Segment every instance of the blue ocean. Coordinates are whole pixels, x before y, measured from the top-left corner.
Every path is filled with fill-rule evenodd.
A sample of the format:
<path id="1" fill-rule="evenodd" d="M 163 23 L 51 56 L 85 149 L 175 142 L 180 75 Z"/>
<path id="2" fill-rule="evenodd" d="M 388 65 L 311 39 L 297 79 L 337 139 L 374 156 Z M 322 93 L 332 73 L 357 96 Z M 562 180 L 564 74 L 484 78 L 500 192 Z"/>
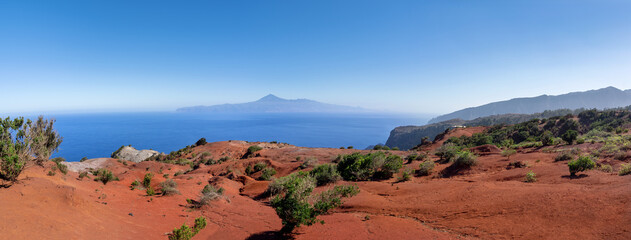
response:
<path id="1" fill-rule="evenodd" d="M 421 125 L 427 123 L 428 117 L 398 114 L 326 114 L 292 113 L 242 114 L 190 113 L 162 112 L 158 113 L 118 113 L 96 114 L 67 114 L 45 115 L 45 118 L 56 118 L 55 127 L 64 140 L 55 156 L 65 157 L 67 161 L 78 161 L 83 157 L 92 158 L 107 157 L 122 145 L 131 145 L 139 149 L 151 149 L 167 153 L 195 143 L 199 139 L 203 137 L 209 142 L 231 140 L 260 141 L 277 141 L 305 147 L 320 147 L 335 148 L 351 146 L 361 149 L 374 144 L 385 143 L 391 130 L 395 127 L 403 125 Z"/>

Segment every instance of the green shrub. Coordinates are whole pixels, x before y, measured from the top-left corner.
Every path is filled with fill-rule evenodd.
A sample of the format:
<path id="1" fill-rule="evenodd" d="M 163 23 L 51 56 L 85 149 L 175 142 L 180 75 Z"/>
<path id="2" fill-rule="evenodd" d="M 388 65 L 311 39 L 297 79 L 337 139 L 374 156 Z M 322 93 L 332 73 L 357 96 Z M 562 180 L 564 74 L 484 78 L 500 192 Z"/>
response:
<path id="1" fill-rule="evenodd" d="M 555 157 L 555 162 L 560 161 L 565 161 L 570 160 L 574 158 L 573 154 L 572 154 L 569 152 L 563 152 L 559 154 Z"/>
<path id="2" fill-rule="evenodd" d="M 515 154 L 516 154 L 516 150 L 512 149 L 505 149 L 507 150 L 503 150 L 501 154 L 503 154 L 501 155 L 508 158 L 506 159 L 510 161 L 510 157 Z"/>
<path id="3" fill-rule="evenodd" d="M 262 170 L 267 167 L 267 164 L 264 162 L 259 162 L 254 165 L 254 171 L 257 172 Z"/>
<path id="4" fill-rule="evenodd" d="M 26 167 L 28 162 L 33 162 L 43 166 L 43 161 L 48 159 L 52 153 L 56 152 L 63 139 L 59 135 L 53 128 L 54 120 L 45 120 L 40 115 L 36 121 L 26 120 L 22 117 L 12 119 L 8 117 L 4 119 L 0 119 L 0 179 L 7 181 L 10 184 L 16 181 L 18 177 Z"/>
<path id="5" fill-rule="evenodd" d="M 146 192 L 147 196 L 151 196 L 155 195 L 155 189 L 154 191 L 153 187 L 149 186 L 150 187 L 146 187 Z"/>
<path id="6" fill-rule="evenodd" d="M 203 188 L 201 192 L 200 201 L 199 201 L 201 205 L 206 205 L 222 196 L 225 190 L 222 188 L 217 188 L 212 185 L 208 184 Z"/>
<path id="7" fill-rule="evenodd" d="M 612 173 L 613 171 L 613 167 L 611 165 L 607 164 L 601 164 L 598 170 L 602 171 L 603 172 Z"/>
<path id="8" fill-rule="evenodd" d="M 271 177 L 277 173 L 275 169 L 271 167 L 267 167 L 263 169 L 262 172 L 261 177 L 260 175 L 259 180 L 264 180 L 266 181 L 271 179 Z"/>
<path id="9" fill-rule="evenodd" d="M 252 174 L 253 172 L 254 174 L 254 171 L 252 167 L 253 166 L 248 165 L 245 169 L 246 176 L 247 174 L 248 176 Z"/>
<path id="10" fill-rule="evenodd" d="M 207 143 L 206 139 L 202 137 L 202 138 L 199 139 L 195 144 L 195 146 L 205 145 Z"/>
<path id="11" fill-rule="evenodd" d="M 317 166 L 308 173 L 316 180 L 317 186 L 321 186 L 326 185 L 330 183 L 334 183 L 341 179 L 341 177 L 338 171 L 337 170 L 335 165 L 329 164 L 323 164 Z"/>
<path id="12" fill-rule="evenodd" d="M 618 174 L 620 175 L 618 176 L 622 176 L 626 175 L 631 174 L 631 164 L 621 164 L 621 167 Z"/>
<path id="13" fill-rule="evenodd" d="M 379 179 L 385 179 L 390 178 L 399 171 L 403 164 L 403 160 L 399 156 L 395 155 L 386 156 L 383 152 L 377 152 L 364 155 L 358 152 L 348 155 L 341 156 L 338 164 L 337 169 L 340 174 L 345 180 L 354 181 L 361 181 L 368 180 L 372 178 Z"/>
<path id="14" fill-rule="evenodd" d="M 452 160 L 460 150 L 460 147 L 459 147 L 452 143 L 446 143 L 436 149 L 434 154 L 439 157 L 442 162 L 448 162 L 452 161 Z"/>
<path id="15" fill-rule="evenodd" d="M 89 159 L 86 157 L 82 157 L 80 160 L 80 162 L 84 162 L 85 161 Z"/>
<path id="16" fill-rule="evenodd" d="M 477 157 L 472 153 L 468 151 L 459 151 L 461 152 L 457 152 L 453 159 L 452 164 L 451 166 L 456 168 L 459 169 L 464 168 L 468 168 L 477 164 Z"/>
<path id="17" fill-rule="evenodd" d="M 434 162 L 430 160 L 426 160 L 419 165 L 419 170 L 416 171 L 417 175 L 420 176 L 426 176 L 430 175 L 435 166 L 435 164 Z"/>
<path id="18" fill-rule="evenodd" d="M 580 156 L 575 160 L 568 162 L 569 171 L 571 176 L 575 176 L 577 174 L 576 173 L 588 170 L 594 168 L 596 164 L 595 163 L 589 156 Z"/>
<path id="19" fill-rule="evenodd" d="M 137 189 L 140 185 L 141 183 L 137 180 L 135 180 L 131 183 L 130 188 L 132 190 Z"/>
<path id="20" fill-rule="evenodd" d="M 393 147 L 392 150 L 397 151 L 399 150 L 399 147 Z"/>
<path id="21" fill-rule="evenodd" d="M 169 179 L 165 181 L 161 183 L 160 183 L 162 195 L 166 195 L 164 196 L 179 194 L 179 192 L 177 189 L 177 184 L 173 179 Z"/>
<path id="22" fill-rule="evenodd" d="M 177 171 L 174 175 L 174 177 L 184 174 L 184 171 Z"/>
<path id="23" fill-rule="evenodd" d="M 64 158 L 59 157 L 51 159 L 56 165 L 56 167 L 62 174 L 66 175 L 68 170 L 68 167 L 65 165 L 61 163 L 65 161 L 65 159 Z"/>
<path id="24" fill-rule="evenodd" d="M 110 170 L 104 169 L 99 169 L 95 171 L 94 170 L 93 175 L 95 175 L 94 181 L 101 181 L 105 186 L 108 182 L 113 181 L 118 181 L 119 179 L 115 176 L 113 174 Z"/>
<path id="25" fill-rule="evenodd" d="M 243 158 L 247 158 L 253 156 L 255 152 L 262 150 L 262 147 L 261 147 L 257 145 L 253 145 L 248 148 L 246 153 L 243 157 Z"/>
<path id="26" fill-rule="evenodd" d="M 549 131 L 544 131 L 542 135 L 541 136 L 541 141 L 544 147 L 545 146 L 551 146 L 555 144 L 554 138 L 555 139 L 554 135 Z"/>
<path id="27" fill-rule="evenodd" d="M 413 154 L 408 155 L 405 159 L 407 160 L 407 163 L 411 163 L 418 158 L 418 155 L 413 153 Z"/>
<path id="28" fill-rule="evenodd" d="M 317 222 L 317 216 L 327 213 L 331 209 L 339 206 L 343 203 L 340 198 L 354 196 L 360 191 L 356 186 L 336 186 L 334 189 L 328 190 L 313 198 L 311 194 L 315 187 L 315 180 L 306 173 L 299 172 L 274 181 L 276 190 L 269 192 L 274 192 L 274 196 L 271 201 L 271 205 L 276 211 L 277 215 L 281 218 L 283 226 L 280 232 L 289 233 L 294 229 L 302 225 L 311 225 Z M 308 199 L 315 199 L 315 203 L 311 204 Z"/>
<path id="29" fill-rule="evenodd" d="M 574 130 L 567 130 L 562 136 L 561 134 L 561 138 L 569 144 L 571 145 L 576 140 L 578 136 L 578 132 Z"/>
<path id="30" fill-rule="evenodd" d="M 536 176 L 536 175 L 533 171 L 529 171 L 526 175 L 525 180 L 525 182 L 535 182 L 537 181 Z"/>
<path id="31" fill-rule="evenodd" d="M 397 180 L 397 182 L 402 182 L 409 181 L 411 179 L 412 175 L 414 172 L 414 170 L 407 168 L 403 170 L 401 175 Z"/>
<path id="32" fill-rule="evenodd" d="M 623 161 L 628 158 L 631 157 L 629 154 L 623 151 L 620 151 L 614 154 L 614 159 L 618 160 Z"/>
<path id="33" fill-rule="evenodd" d="M 86 177 L 88 177 L 88 172 L 81 172 L 78 177 L 79 180 L 81 180 Z"/>
<path id="34" fill-rule="evenodd" d="M 203 217 L 199 217 L 194 220 L 194 225 L 193 229 L 194 235 L 196 234 L 207 226 L 207 222 L 205 218 Z"/>
<path id="35" fill-rule="evenodd" d="M 170 232 L 169 237 L 168 235 L 169 240 L 189 240 L 204 228 L 205 228 L 207 223 L 205 218 L 204 217 L 200 217 L 195 219 L 195 224 L 192 229 L 185 224 L 184 224 L 179 228 L 175 228 L 171 234 Z"/>
<path id="36" fill-rule="evenodd" d="M 149 188 L 151 185 L 151 181 L 153 177 L 153 174 L 149 172 L 150 173 L 146 173 L 144 176 L 142 184 L 145 188 Z"/>
<path id="37" fill-rule="evenodd" d="M 54 176 L 57 174 L 55 172 L 51 170 L 52 171 L 50 171 L 46 174 L 49 176 Z"/>
<path id="38" fill-rule="evenodd" d="M 383 179 L 387 179 L 391 178 L 394 174 L 399 172 L 403 165 L 403 161 L 401 157 L 397 155 L 391 155 L 387 157 L 386 158 L 383 164 L 378 164 L 380 163 L 375 161 L 376 165 L 373 167 L 375 167 L 375 171 L 373 176 L 374 178 Z"/>
<path id="39" fill-rule="evenodd" d="M 354 147 L 352 146 L 348 146 L 347 149 L 354 149 Z"/>
<path id="40" fill-rule="evenodd" d="M 303 169 L 314 166 L 318 163 L 318 159 L 314 157 L 307 157 L 303 163 L 299 166 L 299 168 Z"/>

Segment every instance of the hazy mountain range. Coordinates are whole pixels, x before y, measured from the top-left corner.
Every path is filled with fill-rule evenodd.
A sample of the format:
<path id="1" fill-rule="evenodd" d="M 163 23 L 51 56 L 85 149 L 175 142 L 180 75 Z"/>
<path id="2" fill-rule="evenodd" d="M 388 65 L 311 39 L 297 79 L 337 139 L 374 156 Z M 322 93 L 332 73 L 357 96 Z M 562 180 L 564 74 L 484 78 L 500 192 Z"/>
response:
<path id="1" fill-rule="evenodd" d="M 338 105 L 323 103 L 307 99 L 283 99 L 271 94 L 270 94 L 256 101 L 236 104 L 226 104 L 206 106 L 201 106 L 185 107 L 177 109 L 178 112 L 207 112 L 230 113 L 278 113 L 289 112 L 318 113 L 316 112 L 325 113 L 359 112 L 367 112 L 368 110 L 362 108 Z"/>
<path id="2" fill-rule="evenodd" d="M 527 114 L 542 112 L 546 110 L 587 108 L 588 109 L 595 108 L 600 109 L 621 107 L 631 105 L 631 90 L 621 90 L 613 87 L 602 88 L 602 89 L 579 92 L 573 92 L 561 95 L 544 95 L 536 97 L 524 98 L 517 98 L 505 101 L 495 102 L 476 107 L 467 108 L 451 113 L 439 116 L 430 120 L 429 123 L 436 123 L 452 119 L 456 119 L 469 120 L 481 117 L 508 113 Z"/>

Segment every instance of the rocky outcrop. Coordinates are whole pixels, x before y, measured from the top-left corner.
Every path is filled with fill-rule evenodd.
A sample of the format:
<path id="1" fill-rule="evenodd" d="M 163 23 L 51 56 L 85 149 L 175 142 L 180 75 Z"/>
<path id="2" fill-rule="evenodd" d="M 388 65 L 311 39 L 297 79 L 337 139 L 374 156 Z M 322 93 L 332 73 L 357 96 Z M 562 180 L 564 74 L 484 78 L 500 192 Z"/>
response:
<path id="1" fill-rule="evenodd" d="M 447 129 L 455 127 L 463 124 L 466 122 L 464 120 L 456 119 L 455 120 L 447 121 L 439 123 L 431 124 L 423 126 L 404 126 L 398 127 L 392 130 L 388 139 L 385 146 L 392 147 L 397 147 L 403 150 L 407 150 L 412 148 L 420 144 L 423 138 L 427 137 L 432 141 L 438 134 L 442 133 Z"/>
<path id="2" fill-rule="evenodd" d="M 111 155 L 112 158 L 120 159 L 129 161 L 136 162 L 136 163 L 141 162 L 151 157 L 153 157 L 162 154 L 154 150 L 138 150 L 133 147 L 129 146 L 123 146 L 120 148 Z"/>
<path id="3" fill-rule="evenodd" d="M 108 158 L 98 158 L 94 159 L 89 159 L 82 162 L 61 162 L 61 164 L 63 164 L 67 166 L 70 171 L 78 172 L 82 172 L 92 170 L 94 170 L 107 167 L 109 165 L 110 161 L 115 161 L 115 160 Z"/>

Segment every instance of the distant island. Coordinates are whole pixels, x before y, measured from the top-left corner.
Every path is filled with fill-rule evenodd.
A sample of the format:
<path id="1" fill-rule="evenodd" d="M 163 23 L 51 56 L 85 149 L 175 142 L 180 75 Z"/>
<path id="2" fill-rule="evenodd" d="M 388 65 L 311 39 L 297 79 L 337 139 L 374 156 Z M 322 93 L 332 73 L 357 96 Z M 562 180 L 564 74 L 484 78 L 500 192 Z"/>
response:
<path id="1" fill-rule="evenodd" d="M 439 116 L 429 121 L 430 124 L 455 119 L 470 120 L 487 116 L 512 113 L 517 114 L 530 114 L 542 112 L 548 110 L 589 108 L 603 109 L 621 107 L 631 105 L 631 90 L 624 91 L 614 87 L 609 87 L 600 89 L 581 92 L 573 92 L 556 96 L 550 95 L 543 95 L 535 97 L 525 98 L 516 98 L 504 101 L 495 102 L 476 107 L 467 108 L 451 113 Z"/>
<path id="2" fill-rule="evenodd" d="M 233 104 L 226 104 L 207 106 L 197 106 L 178 108 L 176 112 L 207 112 L 230 113 L 314 113 L 348 113 L 369 112 L 369 110 L 358 107 L 354 107 L 339 105 L 329 104 L 307 99 L 283 99 L 271 94 L 270 94 L 256 101 L 252 102 Z"/>

